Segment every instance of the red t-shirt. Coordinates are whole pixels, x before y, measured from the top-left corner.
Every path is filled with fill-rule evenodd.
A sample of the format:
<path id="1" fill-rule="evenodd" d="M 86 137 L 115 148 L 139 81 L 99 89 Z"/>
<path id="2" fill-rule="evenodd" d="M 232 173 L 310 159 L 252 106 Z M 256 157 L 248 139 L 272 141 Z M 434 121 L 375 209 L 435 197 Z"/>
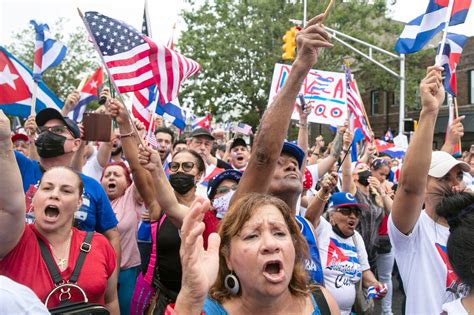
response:
<path id="1" fill-rule="evenodd" d="M 47 296 L 54 287 L 54 284 L 42 256 L 36 235 L 39 235 L 48 245 L 48 242 L 36 229 L 33 224 L 25 225 L 24 232 L 20 240 L 13 250 L 0 261 L 0 275 L 6 276 L 19 283 L 31 288 L 40 299 L 44 302 Z M 116 263 L 115 252 L 107 239 L 102 234 L 94 233 L 91 244 L 91 250 L 87 254 L 78 279 L 76 284 L 84 290 L 90 303 L 105 304 L 104 299 L 105 291 L 107 284 L 107 280 L 112 274 L 115 268 Z M 72 235 L 68 265 L 68 267 L 60 274 L 64 280 L 68 280 L 74 269 L 80 250 L 80 246 L 84 239 L 86 232 L 72 228 Z M 51 297 L 48 307 L 50 308 L 58 305 L 59 290 Z M 72 301 L 83 301 L 82 295 L 77 290 L 71 289 L 72 297 Z"/>

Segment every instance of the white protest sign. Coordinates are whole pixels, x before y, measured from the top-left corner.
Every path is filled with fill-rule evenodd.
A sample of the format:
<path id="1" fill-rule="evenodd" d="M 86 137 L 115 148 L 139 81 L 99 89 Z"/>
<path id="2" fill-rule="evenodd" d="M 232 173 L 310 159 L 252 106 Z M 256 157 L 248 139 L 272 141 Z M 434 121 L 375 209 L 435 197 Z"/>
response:
<path id="1" fill-rule="evenodd" d="M 343 125 L 348 116 L 347 113 L 346 96 L 347 90 L 345 73 L 340 73 L 324 71 L 312 69 L 308 74 L 303 83 L 300 91 L 304 96 L 306 106 L 311 106 L 311 112 L 307 119 L 310 122 L 325 124 L 330 124 L 336 126 Z M 273 75 L 272 84 L 269 97 L 269 104 L 272 103 L 278 92 L 282 87 L 290 72 L 292 66 L 283 64 L 276 64 Z M 300 120 L 296 106 L 296 99 L 295 106 L 291 119 Z"/>

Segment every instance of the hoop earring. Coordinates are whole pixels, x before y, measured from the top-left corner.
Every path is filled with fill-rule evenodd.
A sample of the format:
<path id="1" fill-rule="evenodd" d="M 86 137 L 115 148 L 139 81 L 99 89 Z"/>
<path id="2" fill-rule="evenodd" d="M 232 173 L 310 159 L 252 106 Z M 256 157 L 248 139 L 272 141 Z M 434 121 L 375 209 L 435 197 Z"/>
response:
<path id="1" fill-rule="evenodd" d="M 226 276 L 224 280 L 224 285 L 227 290 L 233 295 L 237 295 L 239 293 L 240 287 L 238 279 L 233 273 L 232 271 L 231 273 Z"/>

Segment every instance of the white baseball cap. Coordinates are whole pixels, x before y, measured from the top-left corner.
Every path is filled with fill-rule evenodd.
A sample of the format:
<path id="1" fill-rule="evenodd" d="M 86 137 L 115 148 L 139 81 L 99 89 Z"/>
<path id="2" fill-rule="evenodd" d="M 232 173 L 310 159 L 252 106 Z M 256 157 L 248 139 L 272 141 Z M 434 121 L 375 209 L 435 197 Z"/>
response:
<path id="1" fill-rule="evenodd" d="M 462 161 L 456 160 L 453 156 L 446 152 L 442 151 L 433 151 L 432 155 L 430 167 L 428 175 L 436 178 L 440 178 L 444 176 L 455 166 L 459 165 L 463 171 L 468 172 L 471 170 L 470 166 L 466 163 Z"/>

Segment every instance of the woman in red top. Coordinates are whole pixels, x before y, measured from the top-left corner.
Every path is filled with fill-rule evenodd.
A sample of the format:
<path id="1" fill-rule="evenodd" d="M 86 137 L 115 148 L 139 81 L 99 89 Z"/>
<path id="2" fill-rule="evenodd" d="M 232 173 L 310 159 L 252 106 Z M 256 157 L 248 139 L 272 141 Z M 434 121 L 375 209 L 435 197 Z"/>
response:
<path id="1" fill-rule="evenodd" d="M 25 225 L 25 197 L 23 192 L 21 176 L 15 158 L 10 137 L 10 124 L 8 118 L 0 110 L 0 172 L 3 177 L 0 183 L 0 249 L 0 275 L 4 275 L 21 284 L 29 286 L 44 303 L 46 296 L 56 287 L 41 254 L 38 238 L 46 244 L 56 264 L 62 278 L 68 282 L 76 263 L 86 233 L 73 228 L 74 213 L 82 206 L 82 180 L 78 174 L 66 167 L 53 167 L 44 173 L 32 202 L 36 219 L 35 224 Z M 91 250 L 87 253 L 76 284 L 84 290 L 90 302 L 105 305 L 112 314 L 119 314 L 116 289 L 117 283 L 116 274 L 114 274 L 115 262 L 115 253 L 107 239 L 100 234 L 94 233 L 91 243 Z M 59 305 L 59 292 L 51 297 L 49 308 Z M 76 148 L 69 143 L 67 138 L 64 147 L 66 151 L 72 151 Z M 71 291 L 73 301 L 81 298 L 78 292 Z"/>

